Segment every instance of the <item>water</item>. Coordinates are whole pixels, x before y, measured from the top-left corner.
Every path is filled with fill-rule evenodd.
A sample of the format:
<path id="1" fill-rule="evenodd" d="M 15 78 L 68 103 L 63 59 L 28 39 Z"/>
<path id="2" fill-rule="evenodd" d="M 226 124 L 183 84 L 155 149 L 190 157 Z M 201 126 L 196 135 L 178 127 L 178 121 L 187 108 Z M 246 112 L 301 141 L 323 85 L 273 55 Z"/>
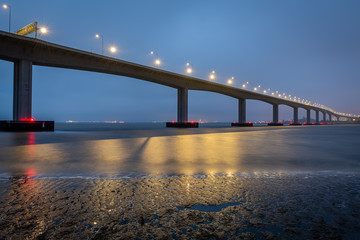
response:
<path id="1" fill-rule="evenodd" d="M 360 148 L 360 125 L 231 128 L 222 123 L 204 125 L 199 129 L 165 129 L 163 123 L 149 124 L 113 124 L 57 123 L 55 132 L 17 133 L 0 132 L 0 239 L 229 239 L 357 239 L 360 233 Z"/>
<path id="2" fill-rule="evenodd" d="M 284 173 L 301 172 L 360 172 L 360 125 L 304 126 L 237 128 L 225 127 L 229 125 L 223 123 L 209 124 L 203 124 L 200 129 L 164 129 L 164 123 L 111 124 L 97 123 L 56 123 L 56 132 L 9 133 L 0 131 L 0 177 L 5 178 L 28 175 L 37 178 L 58 177 L 117 178 L 151 176 L 160 177 L 189 175 L 193 176 L 212 175 L 254 174 L 270 172 Z"/>

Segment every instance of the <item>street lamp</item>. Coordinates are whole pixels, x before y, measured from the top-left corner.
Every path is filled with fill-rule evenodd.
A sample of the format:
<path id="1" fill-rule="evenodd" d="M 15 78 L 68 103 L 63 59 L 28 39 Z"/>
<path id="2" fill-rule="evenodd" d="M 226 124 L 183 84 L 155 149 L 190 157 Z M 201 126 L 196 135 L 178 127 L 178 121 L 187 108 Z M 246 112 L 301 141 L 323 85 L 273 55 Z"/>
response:
<path id="1" fill-rule="evenodd" d="M 161 61 L 158 56 L 158 53 L 153 51 L 150 51 L 150 55 L 155 55 L 156 57 L 154 63 L 158 68 L 161 64 Z"/>
<path id="2" fill-rule="evenodd" d="M 35 34 L 35 38 L 38 38 L 37 32 L 39 31 L 39 35 L 43 34 L 47 34 L 48 33 L 48 29 L 45 27 L 40 27 L 42 28 L 37 28 Z"/>
<path id="3" fill-rule="evenodd" d="M 109 49 L 110 52 L 114 54 L 117 52 L 117 48 L 114 46 L 110 46 Z"/>
<path id="4" fill-rule="evenodd" d="M 209 77 L 210 80 L 214 80 L 216 78 L 214 69 L 210 74 Z"/>
<path id="5" fill-rule="evenodd" d="M 104 42 L 103 35 L 101 34 L 97 34 L 96 33 L 95 38 L 100 38 L 101 36 L 102 44 L 102 54 L 103 56 Z"/>
<path id="6" fill-rule="evenodd" d="M 11 31 L 11 6 L 7 4 L 3 4 L 3 8 L 5 9 L 9 9 L 9 34 Z"/>
<path id="7" fill-rule="evenodd" d="M 228 79 L 227 83 L 230 85 L 233 83 L 234 77 L 230 77 L 232 78 Z"/>
<path id="8" fill-rule="evenodd" d="M 187 63 L 186 64 L 186 73 L 191 75 L 193 72 L 193 70 L 189 62 Z"/>

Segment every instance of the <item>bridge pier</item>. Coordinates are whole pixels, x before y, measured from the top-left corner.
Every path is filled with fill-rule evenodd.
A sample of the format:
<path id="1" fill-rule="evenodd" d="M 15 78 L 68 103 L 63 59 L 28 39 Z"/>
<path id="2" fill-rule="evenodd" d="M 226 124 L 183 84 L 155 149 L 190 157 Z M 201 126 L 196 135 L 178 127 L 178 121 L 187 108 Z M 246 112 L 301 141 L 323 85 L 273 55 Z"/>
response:
<path id="1" fill-rule="evenodd" d="M 188 120 L 188 89 L 183 88 L 179 88 L 177 92 L 178 101 L 177 102 L 177 121 L 180 122 L 187 122 Z"/>
<path id="2" fill-rule="evenodd" d="M 14 63 L 14 77 L 13 100 L 13 120 L 18 121 L 21 119 L 31 119 L 32 115 L 32 62 L 25 60 L 19 60 Z"/>
<path id="3" fill-rule="evenodd" d="M 323 120 L 321 121 L 326 122 L 326 113 L 324 112 L 322 112 L 323 116 Z"/>
<path id="4" fill-rule="evenodd" d="M 293 107 L 293 122 L 290 123 L 291 126 L 300 125 L 302 124 L 300 122 L 299 124 L 298 117 L 298 107 Z"/>
<path id="5" fill-rule="evenodd" d="M 54 131 L 54 121 L 35 121 L 32 117 L 32 62 L 28 60 L 21 60 L 14 61 L 13 98 L 13 120 L 9 121 L 0 121 L 0 131 Z"/>
<path id="6" fill-rule="evenodd" d="M 311 122 L 311 112 L 310 111 L 312 110 L 308 109 L 306 110 L 307 112 L 306 124 L 310 124 Z"/>
<path id="7" fill-rule="evenodd" d="M 283 124 L 284 123 L 279 123 L 279 105 L 277 104 L 273 104 L 273 121 L 270 123 L 267 124 L 270 126 L 282 126 Z"/>
<path id="8" fill-rule="evenodd" d="M 238 122 L 234 122 L 230 125 L 232 126 L 243 127 L 253 126 L 253 124 L 251 122 L 247 123 L 246 120 L 246 99 L 243 99 L 239 98 L 238 101 Z"/>
<path id="9" fill-rule="evenodd" d="M 319 115 L 319 111 L 318 110 L 314 111 L 316 112 L 316 124 L 320 124 Z"/>
<path id="10" fill-rule="evenodd" d="M 168 122 L 166 123 L 166 127 L 186 128 L 198 128 L 198 123 L 196 122 L 188 122 L 188 89 L 184 88 L 178 88 L 177 91 L 177 122 Z"/>

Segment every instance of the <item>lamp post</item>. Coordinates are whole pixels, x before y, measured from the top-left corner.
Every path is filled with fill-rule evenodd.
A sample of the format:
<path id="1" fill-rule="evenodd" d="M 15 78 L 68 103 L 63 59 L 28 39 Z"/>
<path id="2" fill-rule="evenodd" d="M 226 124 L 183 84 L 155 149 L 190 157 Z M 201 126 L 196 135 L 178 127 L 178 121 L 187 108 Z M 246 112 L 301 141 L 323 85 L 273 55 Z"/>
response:
<path id="1" fill-rule="evenodd" d="M 101 36 L 102 44 L 102 54 L 103 56 L 104 43 L 104 39 L 102 34 L 96 34 L 95 36 L 96 38 L 100 38 Z"/>
<path id="2" fill-rule="evenodd" d="M 110 46 L 109 49 L 110 53 L 113 53 L 114 54 L 118 51 L 116 47 L 114 46 Z"/>
<path id="3" fill-rule="evenodd" d="M 38 38 L 37 32 L 39 31 L 39 36 L 42 34 L 46 34 L 48 31 L 46 27 L 40 27 L 42 28 L 37 28 L 35 34 L 35 38 Z"/>
<path id="4" fill-rule="evenodd" d="M 5 9 L 9 9 L 9 34 L 11 31 L 11 6 L 7 4 L 3 4 L 3 8 Z"/>
<path id="5" fill-rule="evenodd" d="M 157 52 L 151 51 L 150 50 L 150 55 L 155 55 L 156 57 L 155 62 L 154 60 L 154 64 L 158 67 L 161 65 L 161 60 L 160 60 Z"/>
<path id="6" fill-rule="evenodd" d="M 193 70 L 190 63 L 188 61 L 186 64 L 186 73 L 192 75 L 193 71 Z"/>
<path id="7" fill-rule="evenodd" d="M 216 78 L 215 74 L 215 70 L 214 70 L 210 73 L 209 78 L 210 80 L 214 80 Z"/>

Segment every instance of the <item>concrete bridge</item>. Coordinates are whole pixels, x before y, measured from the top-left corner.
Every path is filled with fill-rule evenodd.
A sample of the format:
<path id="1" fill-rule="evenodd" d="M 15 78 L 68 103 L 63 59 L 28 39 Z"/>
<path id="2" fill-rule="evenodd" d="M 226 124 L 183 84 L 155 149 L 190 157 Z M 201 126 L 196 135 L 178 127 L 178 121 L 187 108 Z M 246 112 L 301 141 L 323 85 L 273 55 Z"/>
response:
<path id="1" fill-rule="evenodd" d="M 273 111 L 273 123 L 278 123 L 279 119 L 279 105 L 283 104 L 293 108 L 293 119 L 294 123 L 298 123 L 298 111 L 300 107 L 307 111 L 307 123 L 310 123 L 310 117 L 311 111 L 315 111 L 316 115 L 316 123 L 320 123 L 320 113 L 322 113 L 322 121 L 331 121 L 334 116 L 338 120 L 340 117 L 359 120 L 359 116 L 355 117 L 351 117 L 312 105 L 264 94 L 204 80 L 197 78 L 150 67 L 105 56 L 67 47 L 28 37 L 20 36 L 6 32 L 0 31 L 0 59 L 14 62 L 14 85 L 13 108 L 13 120 L 18 121 L 22 119 L 31 119 L 32 115 L 32 65 L 82 70 L 124 76 L 143 80 L 171 87 L 177 89 L 178 104 L 177 105 L 177 122 L 184 123 L 188 121 L 188 90 L 194 90 L 214 92 L 232 97 L 238 99 L 238 123 L 246 123 L 246 99 L 253 99 L 266 102 L 272 105 Z"/>

